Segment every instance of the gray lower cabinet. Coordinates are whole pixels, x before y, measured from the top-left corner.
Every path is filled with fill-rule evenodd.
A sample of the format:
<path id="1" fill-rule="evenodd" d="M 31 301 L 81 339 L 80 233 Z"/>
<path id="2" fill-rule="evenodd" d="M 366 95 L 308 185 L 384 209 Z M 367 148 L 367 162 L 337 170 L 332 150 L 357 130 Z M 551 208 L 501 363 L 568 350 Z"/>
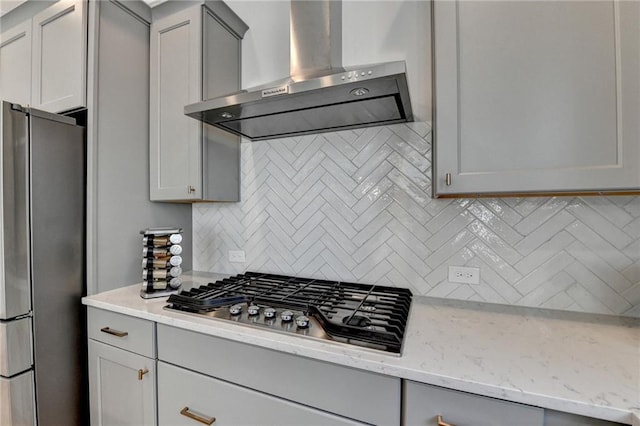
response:
<path id="1" fill-rule="evenodd" d="M 448 389 L 356 369 L 208 335 L 104 310 L 88 307 L 90 409 L 92 426 L 125 425 L 194 426 L 200 424 L 235 425 L 358 425 L 363 424 L 421 426 L 610 426 L 619 424 Z"/>
<path id="2" fill-rule="evenodd" d="M 155 322 L 148 321 L 90 307 L 87 314 L 88 351 L 90 411 L 91 425 L 96 426 L 119 425 L 142 426 L 152 426 L 156 424 L 156 391 Z"/>
<path id="3" fill-rule="evenodd" d="M 147 425 L 151 426 L 155 424 L 155 360 L 112 346 L 97 341 L 89 340 L 89 349 L 90 395 L 91 424 L 95 426 L 120 425 L 140 426 Z"/>
<path id="4" fill-rule="evenodd" d="M 360 423 L 260 392 L 200 374 L 162 362 L 158 362 L 158 424 L 170 426 L 205 424 L 228 425 L 294 426 L 303 425 L 356 425 Z"/>
<path id="5" fill-rule="evenodd" d="M 547 409 L 545 412 L 545 426 L 624 426 L 622 423 L 612 422 L 563 412 Z"/>
<path id="6" fill-rule="evenodd" d="M 403 407 L 404 425 L 409 426 L 520 426 L 622 426 L 622 424 L 516 403 L 453 390 L 431 385 L 405 380 L 403 387 L 404 398 Z"/>
<path id="7" fill-rule="evenodd" d="M 404 419 L 407 426 L 417 425 L 424 426 L 444 426 L 442 422 L 457 426 L 502 426 L 507 425 L 530 426 L 544 426 L 544 410 L 540 408 L 499 400 L 405 380 L 404 385 Z M 437 423 L 440 415 L 441 423 Z"/>
<path id="8" fill-rule="evenodd" d="M 401 412 L 401 379 L 310 359 L 294 355 L 158 324 L 157 333 L 159 368 L 159 421 L 161 425 L 169 424 L 186 406 L 206 417 L 216 417 L 223 424 L 298 424 L 302 425 L 341 424 L 358 424 L 399 425 Z M 194 394 L 192 387 L 201 390 L 206 382 L 211 388 L 210 393 Z M 173 398 L 177 401 L 168 414 L 162 406 Z M 169 371 L 165 363 L 181 367 L 176 371 Z M 226 407 L 215 402 L 219 398 L 229 403 Z M 242 401 L 255 401 L 255 417 L 253 404 Z M 187 369 L 198 374 L 188 374 Z M 270 406 L 275 413 L 268 413 Z"/>
<path id="9" fill-rule="evenodd" d="M 485 193 L 505 193 L 638 190 L 640 186 L 640 79 L 640 3 L 633 1 L 543 1 L 521 2 L 469 1 L 433 1 L 434 75 L 434 138 L 433 191 L 435 196 L 444 196 Z"/>

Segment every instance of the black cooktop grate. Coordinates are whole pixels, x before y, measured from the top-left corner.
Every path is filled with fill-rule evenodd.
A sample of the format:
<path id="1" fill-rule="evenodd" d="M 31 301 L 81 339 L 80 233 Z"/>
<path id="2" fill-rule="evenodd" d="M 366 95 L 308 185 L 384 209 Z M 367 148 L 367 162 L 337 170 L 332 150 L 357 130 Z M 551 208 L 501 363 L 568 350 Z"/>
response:
<path id="1" fill-rule="evenodd" d="M 169 297 L 169 308 L 194 313 L 204 314 L 220 310 L 239 303 L 252 304 L 299 311 L 316 319 L 327 335 L 334 340 L 375 348 L 394 353 L 400 353 L 409 314 L 412 296 L 409 289 L 343 282 L 252 272 L 246 272 L 229 278 L 188 290 Z"/>

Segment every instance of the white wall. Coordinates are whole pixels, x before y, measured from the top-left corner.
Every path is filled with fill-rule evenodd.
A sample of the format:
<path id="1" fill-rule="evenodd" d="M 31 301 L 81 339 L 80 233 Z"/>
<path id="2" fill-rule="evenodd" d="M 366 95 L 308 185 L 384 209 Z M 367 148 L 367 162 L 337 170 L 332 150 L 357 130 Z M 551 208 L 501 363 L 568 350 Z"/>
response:
<path id="1" fill-rule="evenodd" d="M 416 121 L 429 121 L 431 113 L 430 39 L 430 4 L 426 1 L 366 1 L 343 0 L 343 66 L 353 66 L 401 60 L 406 61 L 411 100 Z M 243 39 L 242 66 L 242 87 L 247 88 L 282 79 L 289 76 L 289 0 L 262 1 L 230 0 L 226 3 L 251 27 Z"/>
<path id="2" fill-rule="evenodd" d="M 289 1 L 255 1 L 231 0 L 226 2 L 234 11 L 249 27 L 242 43 L 242 87 L 246 88 L 259 85 L 287 77 L 289 73 Z"/>
<path id="3" fill-rule="evenodd" d="M 194 245 L 194 269 L 225 273 L 236 273 L 249 270 L 408 287 L 416 294 L 588 312 L 612 313 L 640 317 L 640 197 L 560 197 L 434 200 L 430 198 L 431 160 L 429 33 L 429 3 L 425 1 L 343 1 L 343 65 L 350 65 L 403 59 L 407 61 L 412 102 L 417 120 L 413 123 L 242 144 L 242 202 L 193 205 Z M 250 25 L 243 48 L 243 76 L 245 88 L 288 76 L 288 2 L 261 2 L 230 0 L 231 7 Z M 447 273 L 449 265 L 480 267 L 481 282 L 478 286 L 448 282 Z M 246 264 L 228 263 L 227 250 L 246 250 Z"/>
<path id="4" fill-rule="evenodd" d="M 407 63 L 408 83 L 415 121 L 431 121 L 430 15 L 430 1 L 343 1 L 343 65 L 348 66 L 403 60 Z"/>

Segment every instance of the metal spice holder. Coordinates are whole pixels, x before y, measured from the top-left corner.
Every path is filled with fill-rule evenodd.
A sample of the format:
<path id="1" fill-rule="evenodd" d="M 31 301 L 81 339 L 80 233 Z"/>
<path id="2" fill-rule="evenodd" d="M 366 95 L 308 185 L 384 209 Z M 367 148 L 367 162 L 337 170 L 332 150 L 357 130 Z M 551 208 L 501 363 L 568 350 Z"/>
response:
<path id="1" fill-rule="evenodd" d="M 142 261 L 142 287 L 140 291 L 140 296 L 145 299 L 163 297 L 179 293 L 182 283 L 181 278 L 182 270 L 181 266 L 182 262 L 182 228 L 149 228 L 139 231 L 142 235 L 143 254 Z"/>

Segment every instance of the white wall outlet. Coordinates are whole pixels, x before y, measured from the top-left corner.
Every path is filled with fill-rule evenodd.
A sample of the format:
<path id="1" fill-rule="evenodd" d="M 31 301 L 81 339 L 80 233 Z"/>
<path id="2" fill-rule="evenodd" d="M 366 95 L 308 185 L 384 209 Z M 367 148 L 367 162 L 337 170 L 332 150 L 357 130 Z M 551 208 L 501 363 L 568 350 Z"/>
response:
<path id="1" fill-rule="evenodd" d="M 463 283 L 472 284 L 479 284 L 480 280 L 480 269 L 476 267 L 449 266 L 448 279 L 449 282 Z"/>
<path id="2" fill-rule="evenodd" d="M 229 262 L 238 263 L 245 263 L 245 251 L 241 250 L 229 250 L 228 252 L 228 256 Z"/>

